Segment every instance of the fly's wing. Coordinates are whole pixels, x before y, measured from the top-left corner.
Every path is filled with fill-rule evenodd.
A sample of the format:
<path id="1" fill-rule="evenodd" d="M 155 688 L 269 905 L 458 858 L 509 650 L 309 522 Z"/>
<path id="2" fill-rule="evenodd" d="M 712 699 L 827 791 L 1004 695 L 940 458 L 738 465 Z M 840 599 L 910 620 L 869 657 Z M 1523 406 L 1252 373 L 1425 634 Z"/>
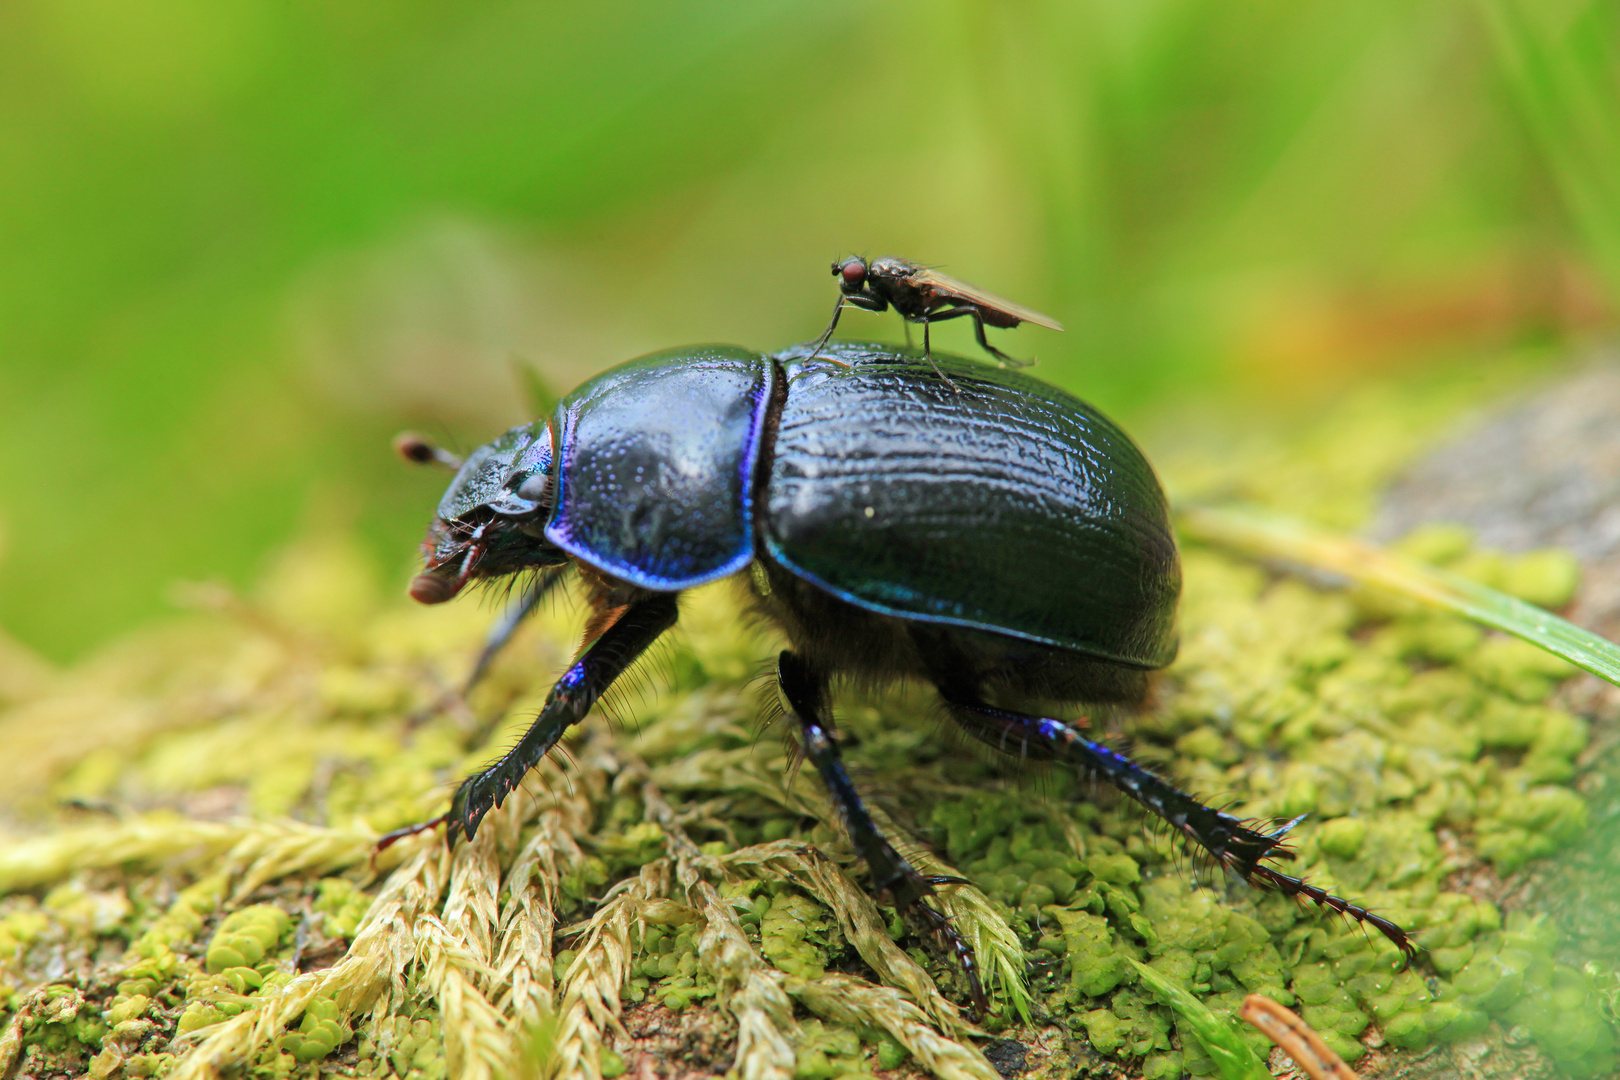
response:
<path id="1" fill-rule="evenodd" d="M 1062 325 L 1050 317 L 1000 297 L 930 268 L 918 267 L 910 274 L 909 281 L 920 288 L 930 288 L 937 294 L 999 314 L 1009 319 L 1004 328 L 1009 328 L 1021 322 L 1027 322 L 1059 331 L 1063 330 Z M 986 319 L 994 325 L 995 320 Z"/>

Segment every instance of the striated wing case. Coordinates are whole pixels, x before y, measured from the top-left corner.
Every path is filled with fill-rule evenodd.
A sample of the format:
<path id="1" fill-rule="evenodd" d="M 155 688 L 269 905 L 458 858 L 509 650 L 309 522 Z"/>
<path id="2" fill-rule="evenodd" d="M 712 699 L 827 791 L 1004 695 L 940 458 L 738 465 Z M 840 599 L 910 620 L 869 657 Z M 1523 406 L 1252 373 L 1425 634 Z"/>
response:
<path id="1" fill-rule="evenodd" d="M 1180 570 L 1163 492 L 1149 464 L 1128 436 L 1094 408 L 1036 379 L 935 352 L 933 358 L 958 386 L 954 391 L 918 356 L 886 347 L 842 344 L 832 354 L 851 367 L 781 355 L 788 382 L 768 481 L 763 527 L 768 554 L 792 572 L 848 601 L 882 613 L 994 631 L 1137 667 L 1163 667 L 1175 654 L 1174 614 L 1180 586 Z"/>

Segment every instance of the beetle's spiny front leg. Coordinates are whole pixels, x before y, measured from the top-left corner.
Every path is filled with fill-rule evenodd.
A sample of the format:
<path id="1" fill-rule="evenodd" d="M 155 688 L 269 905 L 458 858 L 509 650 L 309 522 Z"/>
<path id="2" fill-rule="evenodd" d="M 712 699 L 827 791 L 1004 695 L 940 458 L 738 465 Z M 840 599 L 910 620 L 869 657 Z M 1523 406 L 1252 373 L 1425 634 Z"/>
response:
<path id="1" fill-rule="evenodd" d="M 1061 760 L 1106 780 L 1166 822 L 1232 872 L 1253 885 L 1312 900 L 1319 905 L 1378 929 L 1410 959 L 1417 948 L 1399 925 L 1301 879 L 1280 873 L 1263 860 L 1294 857 L 1281 847 L 1288 831 L 1299 819 L 1266 833 L 1255 830 L 1239 819 L 1208 806 L 1112 749 L 1085 738 L 1078 730 L 1063 722 L 992 707 L 966 695 L 957 693 L 945 695 L 952 716 L 977 739 L 1002 750 L 1036 758 Z"/>
<path id="2" fill-rule="evenodd" d="M 979 1016 L 985 1012 L 986 1002 L 973 951 L 942 913 L 926 902 L 936 884 L 965 883 L 962 878 L 924 877 L 888 841 L 872 819 L 843 766 L 837 743 L 826 721 L 827 680 L 798 655 L 785 650 L 779 656 L 777 674 L 784 705 L 800 722 L 805 753 L 823 780 L 842 819 L 855 850 L 872 872 L 874 894 L 888 893 L 899 908 L 916 914 L 924 924 L 955 956 L 968 983 L 973 1008 Z"/>
<path id="3" fill-rule="evenodd" d="M 447 839 L 453 846 L 459 836 L 473 838 L 483 817 L 512 791 L 572 725 L 583 719 L 603 692 L 663 633 L 677 622 L 675 594 L 648 594 L 629 605 L 620 617 L 600 634 L 554 685 L 533 725 L 510 751 L 480 773 L 466 779 L 457 790 L 448 816 Z"/>

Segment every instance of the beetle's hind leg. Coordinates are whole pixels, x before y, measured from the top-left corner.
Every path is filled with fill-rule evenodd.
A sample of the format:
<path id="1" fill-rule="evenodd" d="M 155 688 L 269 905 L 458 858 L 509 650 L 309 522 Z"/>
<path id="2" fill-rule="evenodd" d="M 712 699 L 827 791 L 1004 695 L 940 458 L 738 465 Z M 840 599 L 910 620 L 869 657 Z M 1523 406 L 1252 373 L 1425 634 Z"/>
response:
<path id="1" fill-rule="evenodd" d="M 899 908 L 914 913 L 955 956 L 968 983 L 973 1008 L 979 1016 L 985 1012 L 986 1001 L 972 949 L 951 924 L 948 918 L 927 902 L 937 884 L 964 883 L 956 878 L 926 878 L 890 844 L 872 819 L 843 766 L 838 746 L 827 720 L 827 679 L 799 655 L 784 650 L 778 658 L 777 679 L 784 706 L 800 723 L 805 755 L 821 776 L 842 819 L 855 850 L 872 872 L 872 889 L 875 894 L 888 893 Z"/>
<path id="2" fill-rule="evenodd" d="M 1301 879 L 1280 873 L 1265 861 L 1294 857 L 1283 846 L 1288 829 L 1299 820 L 1269 832 L 1256 831 L 1239 819 L 1202 803 L 1114 750 L 1090 740 L 1067 723 L 989 706 L 973 694 L 953 687 L 948 679 L 940 688 L 952 717 L 978 740 L 1014 755 L 1060 761 L 1102 778 L 1160 818 L 1227 869 L 1253 885 L 1304 898 L 1377 929 L 1410 958 L 1417 948 L 1399 925 Z"/>

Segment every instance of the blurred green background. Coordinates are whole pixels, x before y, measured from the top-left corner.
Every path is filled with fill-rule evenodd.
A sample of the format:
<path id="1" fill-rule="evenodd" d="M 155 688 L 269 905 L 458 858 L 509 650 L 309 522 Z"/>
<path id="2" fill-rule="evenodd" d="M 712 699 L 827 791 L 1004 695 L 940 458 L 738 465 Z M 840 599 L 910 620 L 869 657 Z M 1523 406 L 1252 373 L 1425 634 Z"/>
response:
<path id="1" fill-rule="evenodd" d="M 1022 0 L 471 2 L 465 0 L 15 0 L 0 11 L 0 626 L 51 657 L 66 659 L 167 606 L 176 580 L 252 581 L 274 548 L 308 528 L 351 527 L 401 585 L 444 477 L 398 464 L 387 438 L 410 425 L 467 448 L 523 416 L 512 363 L 535 364 L 558 389 L 641 351 L 708 339 L 772 349 L 819 333 L 834 300 L 829 261 L 846 252 L 907 255 L 1059 317 L 1066 335 L 1027 327 L 999 343 L 1128 421 L 1186 402 L 1301 410 L 1359 381 L 1529 349 L 1553 358 L 1611 325 L 1620 246 L 1613 5 L 1573 0 L 1253 0 Z M 842 332 L 899 340 L 899 320 L 852 312 Z M 970 328 L 953 322 L 935 340 L 971 353 Z"/>

